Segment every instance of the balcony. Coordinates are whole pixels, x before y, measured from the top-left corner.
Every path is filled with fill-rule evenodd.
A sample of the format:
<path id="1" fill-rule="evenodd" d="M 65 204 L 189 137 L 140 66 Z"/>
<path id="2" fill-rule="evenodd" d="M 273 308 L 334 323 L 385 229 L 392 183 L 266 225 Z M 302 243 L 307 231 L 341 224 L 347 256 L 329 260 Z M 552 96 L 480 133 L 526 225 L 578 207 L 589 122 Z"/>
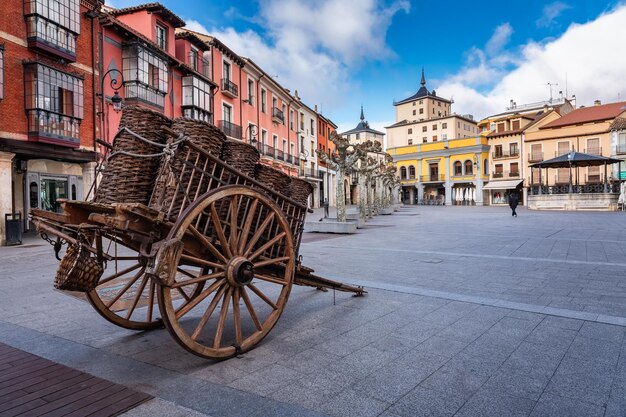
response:
<path id="1" fill-rule="evenodd" d="M 517 178 L 521 177 L 519 171 L 501 171 L 499 172 L 492 172 L 491 178 L 495 179 L 500 178 Z"/>
<path id="2" fill-rule="evenodd" d="M 544 160 L 543 153 L 544 152 L 534 152 L 529 154 L 528 155 L 528 162 L 534 163 L 535 162 L 540 162 Z"/>
<path id="3" fill-rule="evenodd" d="M 49 143 L 69 147 L 79 147 L 80 143 L 79 135 L 80 131 L 80 119 L 43 110 L 33 109 L 35 110 L 28 110 L 28 132 L 29 140 L 37 142 Z"/>
<path id="4" fill-rule="evenodd" d="M 318 178 L 319 174 L 319 170 L 316 168 L 305 167 L 300 169 L 300 175 L 301 177 Z"/>
<path id="5" fill-rule="evenodd" d="M 271 146 L 267 145 L 264 146 L 263 154 L 270 157 L 275 158 L 276 152 L 275 148 Z"/>
<path id="6" fill-rule="evenodd" d="M 237 139 L 242 140 L 242 127 L 225 120 L 219 120 L 217 126 L 226 136 Z"/>
<path id="7" fill-rule="evenodd" d="M 594 155 L 598 155 L 598 156 L 602 155 L 602 148 L 600 147 L 593 147 L 585 149 L 584 153 Z"/>
<path id="8" fill-rule="evenodd" d="M 29 47 L 46 53 L 52 54 L 68 62 L 76 62 L 76 46 L 78 34 L 56 23 L 37 15 L 31 15 L 26 17 L 27 23 L 27 39 Z"/>
<path id="9" fill-rule="evenodd" d="M 554 157 L 558 157 L 561 156 L 566 155 L 573 151 L 574 150 L 559 150 L 555 151 Z"/>
<path id="10" fill-rule="evenodd" d="M 273 107 L 272 110 L 272 120 L 275 124 L 276 123 L 284 124 L 284 115 L 282 111 L 276 107 Z"/>
<path id="11" fill-rule="evenodd" d="M 426 175 L 420 176 L 420 178 L 421 182 L 425 183 L 432 182 L 445 182 L 445 174 L 432 174 L 430 175 Z"/>
<path id="12" fill-rule="evenodd" d="M 626 143 L 621 143 L 623 144 L 618 144 L 615 149 L 615 153 L 618 154 L 626 154 Z"/>
<path id="13" fill-rule="evenodd" d="M 506 152 L 492 152 L 492 158 L 493 160 L 510 158 L 514 158 L 519 157 L 519 150 L 512 150 L 514 151 Z"/>
<path id="14" fill-rule="evenodd" d="M 275 157 L 276 159 L 284 161 L 285 160 L 285 156 L 284 152 L 280 150 L 276 150 L 276 155 Z"/>
<path id="15" fill-rule="evenodd" d="M 221 87 L 223 94 L 229 97 L 233 98 L 237 98 L 238 96 L 238 86 L 228 79 L 222 79 L 222 83 Z"/>

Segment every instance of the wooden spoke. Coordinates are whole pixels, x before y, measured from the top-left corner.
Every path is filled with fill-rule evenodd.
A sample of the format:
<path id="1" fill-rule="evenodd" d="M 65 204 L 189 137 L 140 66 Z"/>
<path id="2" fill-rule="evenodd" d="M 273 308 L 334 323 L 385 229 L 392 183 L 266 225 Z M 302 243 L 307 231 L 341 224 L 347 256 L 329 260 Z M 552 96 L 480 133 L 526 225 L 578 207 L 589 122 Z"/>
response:
<path id="1" fill-rule="evenodd" d="M 258 268 L 266 266 L 271 265 L 287 262 L 291 258 L 287 256 L 283 257 L 282 257 L 270 259 L 265 259 L 256 263 L 254 263 L 254 268 Z"/>
<path id="2" fill-rule="evenodd" d="M 212 222 L 215 228 L 216 233 L 220 242 L 224 255 L 228 258 L 232 257 L 231 250 L 223 230 L 217 209 L 215 208 L 215 204 L 211 204 L 211 216 Z"/>
<path id="3" fill-rule="evenodd" d="M 253 200 L 248 209 L 249 210 L 247 214 L 243 228 L 240 235 L 239 243 L 237 253 L 242 254 L 246 245 L 248 235 L 256 213 L 256 209 L 258 204 L 258 200 Z"/>
<path id="4" fill-rule="evenodd" d="M 280 279 L 281 278 L 269 276 L 255 273 L 255 278 L 265 281 L 280 285 L 285 285 L 286 283 L 285 281 Z"/>
<path id="5" fill-rule="evenodd" d="M 142 295 L 147 283 L 149 279 L 148 275 L 144 275 L 141 283 L 136 293 L 131 307 L 128 311 L 126 317 L 127 321 L 130 318 L 136 307 Z"/>
<path id="6" fill-rule="evenodd" d="M 223 262 L 226 263 L 228 262 L 226 257 L 200 232 L 192 225 L 189 225 L 189 229 L 196 238 L 215 256 Z"/>
<path id="7" fill-rule="evenodd" d="M 190 301 L 190 297 L 186 294 L 184 290 L 179 287 L 176 288 L 179 293 L 187 302 Z"/>
<path id="8" fill-rule="evenodd" d="M 231 254 L 236 254 L 238 245 L 237 224 L 238 211 L 239 207 L 237 195 L 233 195 L 231 199 L 230 214 L 230 234 L 229 239 Z"/>
<path id="9" fill-rule="evenodd" d="M 209 287 L 203 291 L 197 296 L 187 304 L 186 304 L 176 312 L 176 316 L 178 319 L 186 314 L 206 298 L 217 289 L 221 287 L 225 283 L 225 279 L 222 279 L 215 282 Z"/>
<path id="10" fill-rule="evenodd" d="M 231 286 L 224 295 L 220 312 L 220 315 L 216 332 L 214 340 L 213 348 L 217 350 L 220 346 L 223 332 L 229 307 L 229 305 L 233 289 Z"/>
<path id="11" fill-rule="evenodd" d="M 112 305 L 120 299 L 123 294 L 127 292 L 127 291 L 141 276 L 145 270 L 145 267 L 142 267 L 139 272 L 132 277 L 120 291 L 116 295 L 106 306 L 107 308 L 111 308 Z"/>
<path id="12" fill-rule="evenodd" d="M 176 267 L 177 271 L 188 277 L 193 278 L 195 278 L 198 277 L 180 267 Z"/>
<path id="13" fill-rule="evenodd" d="M 258 257 L 275 244 L 281 240 L 286 236 L 286 232 L 282 232 L 277 235 L 263 245 L 259 248 L 252 254 L 248 256 L 248 260 L 252 261 Z"/>
<path id="14" fill-rule="evenodd" d="M 262 327 L 257 314 L 247 293 L 245 289 L 242 286 L 241 291 L 241 295 L 244 300 L 244 302 L 253 321 L 258 331 L 262 330 Z"/>
<path id="15" fill-rule="evenodd" d="M 181 256 L 181 260 L 182 259 L 189 262 L 215 269 L 223 269 L 226 267 L 222 264 L 219 264 L 202 259 L 194 257 L 189 255 L 184 254 L 182 255 Z"/>
<path id="16" fill-rule="evenodd" d="M 255 233 L 250 241 L 247 245 L 243 256 L 247 257 L 254 247 L 258 240 L 262 235 L 267 227 L 271 222 L 274 219 L 275 213 L 273 212 L 268 215 L 260 226 Z"/>
<path id="17" fill-rule="evenodd" d="M 235 329 L 235 333 L 236 343 L 240 346 L 242 342 L 242 338 L 241 319 L 239 301 L 240 303 L 240 291 L 238 287 L 235 287 L 233 293 L 233 322 Z"/>
<path id="18" fill-rule="evenodd" d="M 224 284 L 215 295 L 212 300 L 197 326 L 191 336 L 192 340 L 196 340 L 206 325 L 211 316 L 215 309 L 219 301 L 222 297 L 227 288 Z"/>
<path id="19" fill-rule="evenodd" d="M 134 265 L 116 273 L 109 277 L 102 279 L 98 282 L 98 286 L 103 284 L 111 281 L 117 278 L 141 267 L 142 267 L 142 263 L 138 263 Z"/>
<path id="20" fill-rule="evenodd" d="M 211 279 L 222 278 L 225 276 L 225 271 L 222 271 L 211 274 L 202 275 L 198 277 L 184 281 L 176 282 L 170 286 L 173 288 L 179 289 L 181 287 L 190 285 L 206 281 Z"/>
<path id="21" fill-rule="evenodd" d="M 254 285 L 251 282 L 248 286 L 255 294 L 269 305 L 275 310 L 277 309 L 277 306 L 262 292 Z"/>
<path id="22" fill-rule="evenodd" d="M 152 321 L 153 311 L 154 301 L 154 297 L 156 290 L 156 286 L 155 281 L 151 279 L 150 281 L 149 298 L 147 312 L 147 321 L 148 323 Z"/>

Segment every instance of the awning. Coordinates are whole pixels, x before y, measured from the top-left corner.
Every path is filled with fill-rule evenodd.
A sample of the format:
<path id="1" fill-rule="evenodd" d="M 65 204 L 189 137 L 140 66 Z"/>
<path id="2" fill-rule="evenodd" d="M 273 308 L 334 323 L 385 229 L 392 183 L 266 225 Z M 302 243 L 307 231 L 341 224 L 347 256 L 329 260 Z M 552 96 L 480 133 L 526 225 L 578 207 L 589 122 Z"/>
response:
<path id="1" fill-rule="evenodd" d="M 524 180 L 520 180 L 516 179 L 516 180 L 493 181 L 490 182 L 485 186 L 482 188 L 487 190 L 492 189 L 515 189 Z"/>

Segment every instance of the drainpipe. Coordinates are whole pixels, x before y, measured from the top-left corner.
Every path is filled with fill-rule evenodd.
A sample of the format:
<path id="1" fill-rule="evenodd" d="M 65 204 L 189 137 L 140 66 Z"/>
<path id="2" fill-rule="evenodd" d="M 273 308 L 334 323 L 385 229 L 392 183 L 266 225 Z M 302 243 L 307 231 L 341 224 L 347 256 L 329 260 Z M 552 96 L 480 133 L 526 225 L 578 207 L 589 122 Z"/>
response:
<path id="1" fill-rule="evenodd" d="M 243 121 L 242 117 L 243 109 L 243 103 L 242 94 L 241 94 L 243 90 L 242 81 L 242 73 L 243 65 L 239 67 L 239 88 L 240 92 L 239 97 L 240 105 L 239 109 L 240 119 L 240 125 L 243 130 Z"/>
<path id="2" fill-rule="evenodd" d="M 97 143 L 96 141 L 97 137 L 97 128 L 98 118 L 96 102 L 96 47 L 96 38 L 94 19 L 98 17 L 97 9 L 99 5 L 96 3 L 93 10 L 89 11 L 86 15 L 90 19 L 91 29 L 91 40 L 92 58 L 91 62 L 92 76 L 92 102 L 93 124 L 93 150 L 97 160 L 98 156 Z M 94 197 L 97 190 L 97 163 L 94 169 Z M 99 76 L 101 73 L 98 67 Z M 102 56 L 102 50 L 100 49 L 100 53 Z M 85 186 L 83 183 L 83 189 Z"/>
<path id="3" fill-rule="evenodd" d="M 258 134 L 260 135 L 260 139 L 262 139 L 261 129 L 260 122 L 260 108 L 262 104 L 261 99 L 261 86 L 260 84 L 261 80 L 264 76 L 263 72 L 258 79 L 257 82 L 257 126 Z M 259 139 L 257 143 L 261 143 L 261 151 L 264 152 L 263 145 L 264 145 Z"/>

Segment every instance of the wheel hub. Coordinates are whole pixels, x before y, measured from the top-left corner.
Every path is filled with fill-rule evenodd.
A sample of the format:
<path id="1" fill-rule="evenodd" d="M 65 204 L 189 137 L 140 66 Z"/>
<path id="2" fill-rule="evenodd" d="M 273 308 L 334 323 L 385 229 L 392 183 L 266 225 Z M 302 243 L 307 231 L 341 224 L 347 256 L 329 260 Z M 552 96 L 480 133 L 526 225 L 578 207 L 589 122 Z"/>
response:
<path id="1" fill-rule="evenodd" d="M 227 280 L 231 285 L 236 286 L 244 286 L 248 284 L 253 280 L 254 276 L 254 270 L 253 263 L 244 257 L 235 257 L 229 261 L 226 271 L 226 276 Z"/>

